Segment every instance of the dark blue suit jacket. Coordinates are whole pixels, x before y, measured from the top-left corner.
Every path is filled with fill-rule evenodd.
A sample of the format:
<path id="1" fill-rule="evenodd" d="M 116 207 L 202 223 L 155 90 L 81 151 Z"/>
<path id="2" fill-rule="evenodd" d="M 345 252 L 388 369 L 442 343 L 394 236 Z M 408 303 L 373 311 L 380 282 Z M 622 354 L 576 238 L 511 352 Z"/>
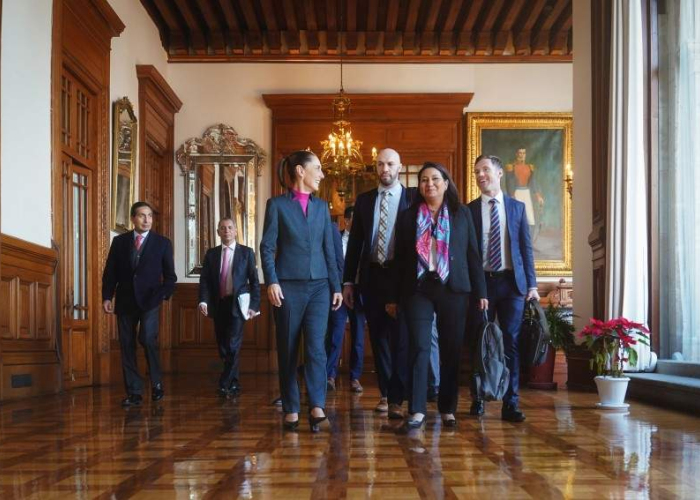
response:
<path id="1" fill-rule="evenodd" d="M 250 293 L 250 309 L 254 311 L 260 311 L 260 289 L 254 251 L 249 247 L 236 243 L 231 268 L 233 280 L 233 290 L 236 297 L 243 293 Z M 200 276 L 199 291 L 199 302 L 207 302 L 208 316 L 215 318 L 220 299 L 219 294 L 222 245 L 210 249 L 206 252 Z M 239 308 L 236 301 L 232 310 L 233 314 L 238 315 Z"/>
<path id="2" fill-rule="evenodd" d="M 283 280 L 305 280 L 328 279 L 332 293 L 340 293 L 340 286 L 333 240 L 333 231 L 327 202 L 310 195 L 306 217 L 299 202 L 293 199 L 292 191 L 267 200 L 263 233 L 260 245 L 260 253 L 264 277 L 266 284 L 275 284 Z"/>
<path id="3" fill-rule="evenodd" d="M 334 248 L 339 278 L 342 277 L 344 266 L 345 259 L 344 259 L 342 243 L 342 235 L 336 223 L 333 223 L 333 238 Z"/>
<path id="4" fill-rule="evenodd" d="M 174 270 L 173 248 L 169 239 L 150 230 L 143 244 L 140 257 L 134 268 L 131 252 L 134 245 L 134 230 L 115 237 L 112 242 L 103 274 L 102 283 L 102 300 L 111 300 L 116 293 L 115 313 L 120 314 L 151 310 L 159 305 L 162 300 L 170 298 L 173 294 L 177 277 Z"/>
<path id="5" fill-rule="evenodd" d="M 361 287 L 368 285 L 369 278 L 374 224 L 374 212 L 379 189 L 375 188 L 358 196 L 354 206 L 353 222 L 348 240 L 343 277 L 343 283 L 354 283 L 357 275 L 358 266 L 360 270 L 359 283 Z M 416 188 L 406 188 L 402 186 L 402 191 L 397 216 L 397 222 L 401 213 L 410 207 L 416 192 Z"/>
<path id="6" fill-rule="evenodd" d="M 504 195 L 504 201 L 512 262 L 515 280 L 517 288 L 521 294 L 526 295 L 528 289 L 537 287 L 533 253 L 525 207 L 524 203 Z M 476 233 L 479 244 L 479 251 L 483 258 L 483 233 L 482 210 L 482 201 L 480 197 L 469 203 L 476 229 Z"/>

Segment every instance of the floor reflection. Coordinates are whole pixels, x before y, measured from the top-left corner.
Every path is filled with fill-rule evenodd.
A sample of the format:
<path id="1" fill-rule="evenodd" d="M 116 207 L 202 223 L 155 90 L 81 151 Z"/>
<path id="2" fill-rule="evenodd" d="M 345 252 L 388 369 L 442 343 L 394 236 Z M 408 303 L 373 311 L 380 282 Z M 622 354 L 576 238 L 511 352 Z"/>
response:
<path id="1" fill-rule="evenodd" d="M 596 395 L 583 393 L 524 391 L 521 403 L 529 418 L 523 425 L 501 422 L 499 405 L 491 402 L 483 419 L 468 417 L 468 398 L 460 402 L 457 428 L 444 428 L 431 404 L 425 428 L 403 432 L 400 423 L 373 411 L 379 394 L 367 375 L 364 394 L 351 393 L 343 384 L 328 397 L 329 426 L 321 434 L 310 434 L 304 416 L 297 432 L 282 432 L 280 408 L 270 405 L 278 387 L 274 377 L 249 377 L 239 398 L 219 399 L 214 392 L 215 377 L 204 376 L 169 379 L 169 393 L 163 401 L 125 410 L 118 405 L 122 394 L 115 388 L 82 389 L 54 397 L 10 403 L 0 407 L 0 498 L 272 498 L 276 500 L 291 498 L 611 498 L 696 498 L 700 480 L 700 418 L 635 403 L 624 414 L 594 409 Z"/>

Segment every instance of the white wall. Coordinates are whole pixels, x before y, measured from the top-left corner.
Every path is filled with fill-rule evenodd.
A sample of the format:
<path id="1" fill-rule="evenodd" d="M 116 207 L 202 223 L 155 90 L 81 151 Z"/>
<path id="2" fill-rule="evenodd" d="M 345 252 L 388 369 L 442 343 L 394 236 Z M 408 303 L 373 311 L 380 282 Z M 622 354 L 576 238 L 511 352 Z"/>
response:
<path id="1" fill-rule="evenodd" d="M 184 104 L 182 110 L 176 116 L 175 144 L 176 148 L 188 138 L 201 135 L 208 126 L 221 122 L 232 125 L 241 136 L 254 140 L 269 153 L 271 148 L 271 115 L 261 98 L 263 93 L 336 93 L 339 85 L 338 65 L 332 64 L 266 64 L 172 64 L 168 70 L 168 80 Z M 486 64 L 480 65 L 458 64 L 426 65 L 412 64 L 355 64 L 345 66 L 344 87 L 349 93 L 392 92 L 474 92 L 474 97 L 467 111 L 572 111 L 572 64 Z M 270 195 L 270 165 L 268 165 L 259 183 L 257 211 L 263 214 L 265 201 Z M 174 207 L 182 207 L 185 185 L 176 166 Z M 184 277 L 184 244 L 177 244 L 175 257 L 178 276 Z M 184 221 L 178 218 L 175 225 L 176 242 L 184 242 Z M 258 238 L 262 228 L 262 216 L 258 220 Z"/>
<path id="2" fill-rule="evenodd" d="M 574 160 L 573 233 L 573 260 L 575 291 L 574 307 L 576 316 L 575 323 L 579 331 L 593 315 L 592 251 L 588 243 L 588 237 L 592 230 L 591 192 L 592 188 L 592 96 L 591 65 L 591 11 L 590 0 L 573 0 L 573 32 L 575 52 L 573 70 Z"/>
<path id="3" fill-rule="evenodd" d="M 119 37 L 112 39 L 112 49 L 110 57 L 110 102 L 112 103 L 126 96 L 131 102 L 138 121 L 139 117 L 138 100 L 138 81 L 136 73 L 136 65 L 147 64 L 155 66 L 162 76 L 167 80 L 168 66 L 166 53 L 162 46 L 157 28 L 148 15 L 141 3 L 133 0 L 108 0 L 111 6 L 122 20 L 126 27 Z M 138 169 L 134 193 L 138 197 L 139 188 Z M 141 147 L 140 140 L 137 144 L 137 159 Z M 112 122 L 112 108 L 110 108 L 110 125 Z M 111 159 L 112 149 L 110 145 L 109 151 L 111 167 Z"/>
<path id="4" fill-rule="evenodd" d="M 1 112 L 0 123 L 2 147 L 2 218 L 0 226 L 3 233 L 46 247 L 51 247 L 51 66 L 52 1 L 4 0 L 3 5 L 2 25 Z"/>

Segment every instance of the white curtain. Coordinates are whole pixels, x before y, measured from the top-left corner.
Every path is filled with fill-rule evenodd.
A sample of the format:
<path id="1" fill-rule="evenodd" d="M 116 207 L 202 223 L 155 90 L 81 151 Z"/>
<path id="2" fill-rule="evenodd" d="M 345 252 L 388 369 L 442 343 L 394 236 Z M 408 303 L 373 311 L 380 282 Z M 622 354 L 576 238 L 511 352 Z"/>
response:
<path id="1" fill-rule="evenodd" d="M 695 0 L 667 0 L 665 14 L 659 17 L 659 131 L 659 226 L 661 321 L 661 358 L 667 358 L 678 351 L 685 361 L 700 362 L 700 127 L 697 123 L 700 115 L 700 3 Z"/>
<path id="2" fill-rule="evenodd" d="M 645 160 L 644 127 L 644 80 L 642 22 L 641 2 L 637 0 L 613 0 L 613 10 L 611 44 L 611 79 L 609 120 L 608 198 L 606 304 L 607 319 L 623 316 L 633 321 L 648 324 L 648 256 L 647 233 L 647 178 Z M 641 344 L 638 349 L 638 364 L 628 370 L 644 370 L 649 366 L 650 350 Z"/>

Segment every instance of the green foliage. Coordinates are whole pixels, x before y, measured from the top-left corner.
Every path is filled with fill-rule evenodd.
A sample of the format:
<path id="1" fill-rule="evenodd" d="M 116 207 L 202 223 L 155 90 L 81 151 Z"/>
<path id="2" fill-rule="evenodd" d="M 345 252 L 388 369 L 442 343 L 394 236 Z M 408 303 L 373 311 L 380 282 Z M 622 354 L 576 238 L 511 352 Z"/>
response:
<path id="1" fill-rule="evenodd" d="M 555 307 L 550 303 L 544 313 L 548 323 L 550 335 L 550 345 L 556 350 L 566 350 L 574 344 L 574 333 L 575 329 L 573 324 L 567 316 L 568 313 L 566 309 L 559 307 Z"/>

